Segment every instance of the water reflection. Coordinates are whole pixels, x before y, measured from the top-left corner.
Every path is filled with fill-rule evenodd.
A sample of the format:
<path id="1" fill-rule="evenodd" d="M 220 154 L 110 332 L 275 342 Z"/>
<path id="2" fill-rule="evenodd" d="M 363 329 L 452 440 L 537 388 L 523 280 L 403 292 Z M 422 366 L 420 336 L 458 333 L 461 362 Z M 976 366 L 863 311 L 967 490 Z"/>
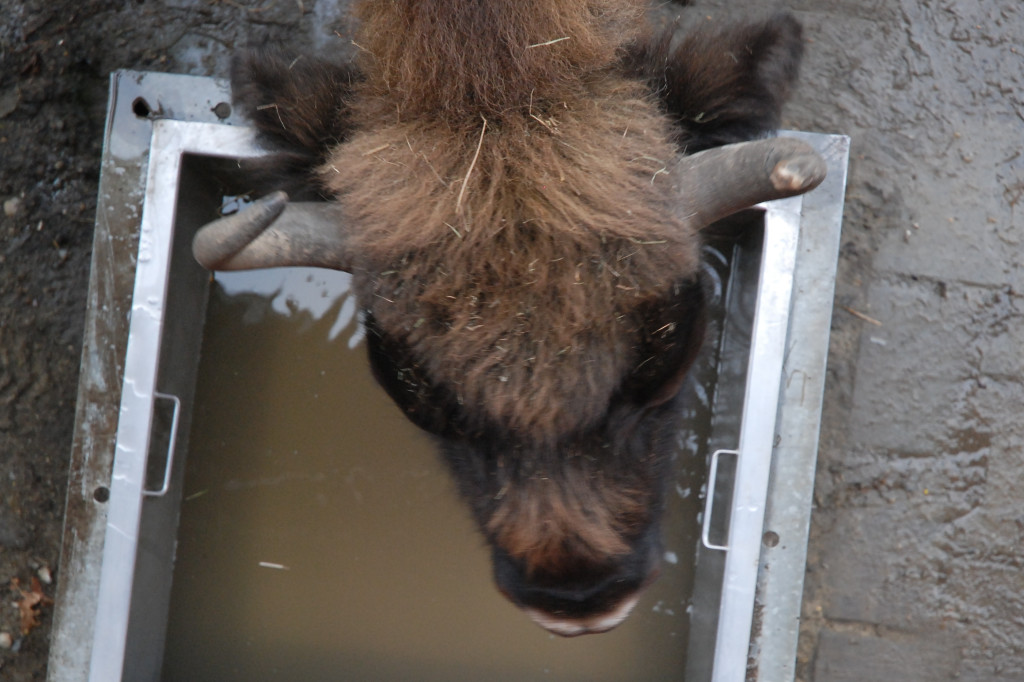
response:
<path id="1" fill-rule="evenodd" d="M 327 332 L 327 339 L 332 342 L 347 328 L 356 321 L 356 305 L 350 291 L 351 274 L 320 268 L 297 267 L 233 272 L 219 272 L 215 274 L 215 279 L 225 295 L 232 296 L 241 296 L 246 294 L 266 299 L 267 304 L 255 306 L 248 320 L 254 324 L 260 321 L 257 317 L 266 309 L 285 316 L 305 314 L 318 321 L 330 313 L 334 319 Z M 348 348 L 355 348 L 362 339 L 363 330 L 360 326 L 355 328 L 348 340 Z"/>

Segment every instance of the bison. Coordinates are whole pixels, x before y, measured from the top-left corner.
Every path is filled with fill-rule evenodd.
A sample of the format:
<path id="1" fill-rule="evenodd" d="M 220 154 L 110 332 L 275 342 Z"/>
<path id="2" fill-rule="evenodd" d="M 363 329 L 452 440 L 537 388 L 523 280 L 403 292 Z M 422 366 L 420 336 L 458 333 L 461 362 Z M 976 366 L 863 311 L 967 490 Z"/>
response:
<path id="1" fill-rule="evenodd" d="M 343 64 L 257 49 L 235 58 L 232 76 L 234 99 L 251 117 L 270 153 L 242 167 L 248 182 L 291 193 L 271 192 L 247 210 L 205 226 L 193 242 L 196 259 L 211 270 L 310 264 L 349 271 L 367 333 L 368 358 L 378 381 L 409 419 L 434 438 L 492 552 L 494 577 L 499 590 L 541 626 L 562 635 L 604 632 L 621 623 L 658 571 L 664 481 L 680 421 L 676 394 L 703 341 L 706 300 L 699 262 L 702 228 L 753 203 L 805 192 L 824 178 L 824 163 L 809 147 L 793 140 L 761 138 L 775 127 L 796 75 L 802 50 L 801 26 L 788 14 L 719 29 L 703 28 L 680 36 L 648 29 L 640 0 L 359 0 L 354 7 L 359 21 L 355 59 Z"/>

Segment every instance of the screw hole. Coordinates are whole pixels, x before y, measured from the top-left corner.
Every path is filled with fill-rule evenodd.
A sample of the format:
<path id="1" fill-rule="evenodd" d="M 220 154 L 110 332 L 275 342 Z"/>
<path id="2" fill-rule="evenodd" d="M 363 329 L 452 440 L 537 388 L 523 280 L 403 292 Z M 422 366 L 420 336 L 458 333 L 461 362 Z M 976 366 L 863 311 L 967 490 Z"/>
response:
<path id="1" fill-rule="evenodd" d="M 231 114 L 231 106 L 226 102 L 219 102 L 212 110 L 218 118 L 222 120 L 228 118 Z"/>
<path id="2" fill-rule="evenodd" d="M 152 110 L 148 102 L 143 97 L 137 97 L 132 103 L 132 110 L 135 115 L 140 118 L 147 118 L 151 115 Z"/>
<path id="3" fill-rule="evenodd" d="M 779 544 L 780 540 L 780 536 L 776 533 L 772 531 L 768 531 L 764 533 L 762 540 L 764 545 L 771 548 L 775 547 Z"/>
<path id="4" fill-rule="evenodd" d="M 100 486 L 95 489 L 94 494 L 94 498 L 97 502 L 104 503 L 108 501 L 110 497 L 110 492 L 108 488 L 104 486 Z"/>

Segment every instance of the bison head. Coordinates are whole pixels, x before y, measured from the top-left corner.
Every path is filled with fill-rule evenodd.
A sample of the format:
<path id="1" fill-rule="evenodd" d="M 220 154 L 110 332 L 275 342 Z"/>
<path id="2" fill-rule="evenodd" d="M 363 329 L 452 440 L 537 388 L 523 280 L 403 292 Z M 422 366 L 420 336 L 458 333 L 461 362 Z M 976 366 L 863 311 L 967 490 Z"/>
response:
<path id="1" fill-rule="evenodd" d="M 651 362 L 633 368 L 596 412 L 604 416 L 560 433 L 530 434 L 496 421 L 473 419 L 473 408 L 429 374 L 398 338 L 369 316 L 365 319 L 371 365 L 380 383 L 410 419 L 435 437 L 492 553 L 494 576 L 499 590 L 544 628 L 565 636 L 606 631 L 621 622 L 635 605 L 640 591 L 656 577 L 661 553 L 660 524 L 672 442 L 680 426 L 675 396 L 702 340 L 704 299 L 696 273 L 668 273 L 678 279 L 671 304 L 660 305 L 656 313 L 669 333 L 649 341 Z M 341 207 L 332 203 L 289 203 L 282 192 L 263 198 L 245 212 L 218 220 L 200 230 L 194 241 L 194 255 L 207 269 L 222 270 L 301 265 L 351 270 L 356 259 L 350 251 Z M 822 182 L 825 162 L 805 144 L 791 139 L 771 139 L 726 146 L 679 158 L 673 171 L 679 218 L 695 232 L 720 218 L 757 203 L 802 193 Z M 580 401 L 591 400 L 581 388 Z"/>

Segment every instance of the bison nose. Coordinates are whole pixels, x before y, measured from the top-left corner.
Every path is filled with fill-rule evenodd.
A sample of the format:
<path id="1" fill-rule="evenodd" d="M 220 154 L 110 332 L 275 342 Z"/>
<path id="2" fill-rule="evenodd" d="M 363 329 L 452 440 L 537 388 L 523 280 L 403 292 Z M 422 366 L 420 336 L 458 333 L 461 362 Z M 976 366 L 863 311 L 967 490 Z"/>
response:
<path id="1" fill-rule="evenodd" d="M 586 634 L 595 634 L 609 631 L 626 619 L 637 602 L 640 596 L 638 591 L 630 595 L 608 612 L 582 618 L 567 618 L 554 615 L 532 607 L 524 607 L 524 611 L 536 623 L 552 633 L 567 637 L 571 637 Z"/>

